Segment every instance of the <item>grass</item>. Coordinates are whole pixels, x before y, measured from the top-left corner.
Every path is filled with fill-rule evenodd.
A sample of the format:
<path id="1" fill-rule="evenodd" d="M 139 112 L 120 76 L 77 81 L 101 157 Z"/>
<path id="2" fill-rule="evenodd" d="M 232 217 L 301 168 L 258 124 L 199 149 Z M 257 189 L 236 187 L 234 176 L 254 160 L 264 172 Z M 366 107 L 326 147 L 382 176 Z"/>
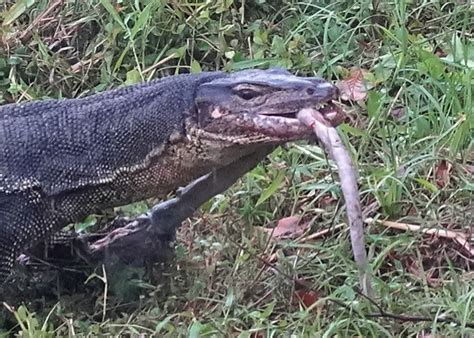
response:
<path id="1" fill-rule="evenodd" d="M 320 75 L 333 81 L 344 78 L 363 68 L 369 89 L 366 100 L 347 103 L 352 122 L 339 128 L 358 166 L 364 215 L 375 219 L 446 228 L 472 236 L 474 220 L 473 140 L 474 10 L 470 2 L 428 1 L 245 1 L 219 0 L 215 2 L 99 0 L 75 1 L 17 0 L 0 4 L 3 23 L 0 27 L 0 101 L 4 103 L 51 97 L 77 97 L 178 72 L 223 69 L 231 71 L 254 67 L 285 67 L 300 75 Z M 276 152 L 222 196 L 217 196 L 181 229 L 174 263 L 152 283 L 146 275 L 125 285 L 100 269 L 91 278 L 101 286 L 95 293 L 77 293 L 10 304 L 12 312 L 0 319 L 5 331 L 26 336 L 148 334 L 170 336 L 237 336 L 241 337 L 300 336 L 471 336 L 474 330 L 474 287 L 473 260 L 454 241 L 390 229 L 376 223 L 367 226 L 367 238 L 377 306 L 357 293 L 357 273 L 351 255 L 347 228 L 335 227 L 346 220 L 335 168 L 318 146 L 298 142 Z M 270 227 L 289 215 L 301 215 L 310 222 L 312 232 L 333 228 L 326 236 L 308 242 L 300 239 L 269 241 L 257 227 Z M 140 212 L 142 206 L 126 208 L 127 212 Z M 452 317 L 458 324 L 442 321 Z"/>

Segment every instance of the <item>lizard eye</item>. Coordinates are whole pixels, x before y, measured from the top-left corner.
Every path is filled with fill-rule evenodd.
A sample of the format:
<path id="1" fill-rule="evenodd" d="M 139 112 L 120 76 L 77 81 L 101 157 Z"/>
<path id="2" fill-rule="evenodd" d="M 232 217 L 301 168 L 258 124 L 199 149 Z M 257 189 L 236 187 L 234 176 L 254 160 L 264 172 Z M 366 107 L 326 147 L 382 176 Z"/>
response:
<path id="1" fill-rule="evenodd" d="M 251 100 L 261 95 L 257 92 L 249 89 L 244 89 L 243 90 L 239 90 L 236 94 L 240 97 L 245 100 Z"/>

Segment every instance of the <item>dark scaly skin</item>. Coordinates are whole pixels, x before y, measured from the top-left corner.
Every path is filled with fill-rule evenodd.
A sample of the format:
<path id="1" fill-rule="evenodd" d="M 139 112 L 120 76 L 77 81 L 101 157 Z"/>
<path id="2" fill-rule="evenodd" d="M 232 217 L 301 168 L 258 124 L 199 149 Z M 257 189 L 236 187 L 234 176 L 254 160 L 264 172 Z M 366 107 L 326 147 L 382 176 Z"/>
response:
<path id="1" fill-rule="evenodd" d="M 215 72 L 170 77 L 144 84 L 124 88 L 80 99 L 38 101 L 25 104 L 14 104 L 0 107 L 0 284 L 11 272 L 15 259 L 21 251 L 73 222 L 77 222 L 92 213 L 156 196 L 161 196 L 208 173 L 236 162 L 242 157 L 289 141 L 311 137 L 311 130 L 300 123 L 294 116 L 297 111 L 306 107 L 315 107 L 334 98 L 337 94 L 335 87 L 322 79 L 296 77 L 283 70 L 258 71 L 252 70 L 230 74 Z"/>

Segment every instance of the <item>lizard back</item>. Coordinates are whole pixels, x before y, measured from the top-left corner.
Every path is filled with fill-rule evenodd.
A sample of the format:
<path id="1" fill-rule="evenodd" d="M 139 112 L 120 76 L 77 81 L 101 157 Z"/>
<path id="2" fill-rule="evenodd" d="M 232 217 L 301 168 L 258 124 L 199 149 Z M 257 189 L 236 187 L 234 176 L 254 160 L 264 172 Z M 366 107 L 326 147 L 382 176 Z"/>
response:
<path id="1" fill-rule="evenodd" d="M 173 132 L 184 133 L 184 121 L 186 114 L 193 109 L 195 91 L 199 84 L 225 75 L 219 72 L 181 75 L 162 79 L 143 84 L 123 88 L 79 99 L 49 100 L 0 107 L 0 192 L 7 193 L 37 188 L 50 195 L 89 185 L 106 183 L 120 173 L 138 170 L 147 165 L 147 158 L 162 149 Z"/>

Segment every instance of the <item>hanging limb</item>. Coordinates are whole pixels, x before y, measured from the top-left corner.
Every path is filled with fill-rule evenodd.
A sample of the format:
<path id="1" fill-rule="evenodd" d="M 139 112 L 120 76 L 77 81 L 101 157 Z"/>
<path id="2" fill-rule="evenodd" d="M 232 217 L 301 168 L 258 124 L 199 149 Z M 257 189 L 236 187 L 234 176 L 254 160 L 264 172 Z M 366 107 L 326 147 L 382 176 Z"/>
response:
<path id="1" fill-rule="evenodd" d="M 350 233 L 352 248 L 354 259 L 358 267 L 360 284 L 363 291 L 368 297 L 373 294 L 364 240 L 364 229 L 359 195 L 357 183 L 357 177 L 351 159 L 340 138 L 335 128 L 330 125 L 320 112 L 314 109 L 304 109 L 299 112 L 297 116 L 300 121 L 313 129 L 317 137 L 324 145 L 324 146 L 336 163 L 338 168 L 342 191 L 345 199 L 350 229 Z"/>

